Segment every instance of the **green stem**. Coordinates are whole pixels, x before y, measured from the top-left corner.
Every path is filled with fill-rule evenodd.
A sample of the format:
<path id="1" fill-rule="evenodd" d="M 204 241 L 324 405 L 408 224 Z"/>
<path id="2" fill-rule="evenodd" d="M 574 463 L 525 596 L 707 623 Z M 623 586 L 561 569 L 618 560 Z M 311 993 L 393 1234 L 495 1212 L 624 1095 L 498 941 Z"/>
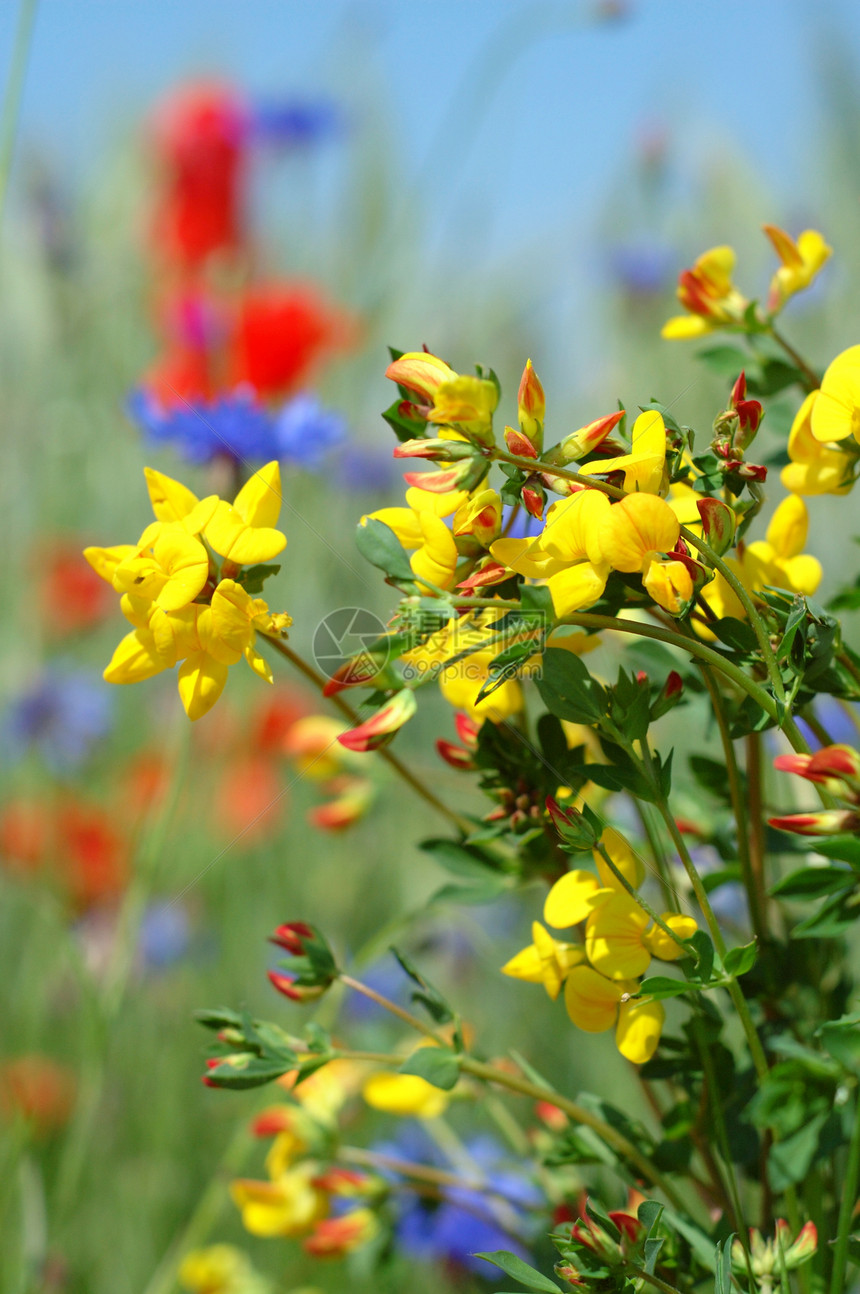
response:
<path id="1" fill-rule="evenodd" d="M 632 1272 L 637 1278 L 645 1282 L 658 1290 L 663 1294 L 682 1294 L 679 1290 L 655 1275 L 650 1274 L 643 1269 L 628 1261 L 625 1264 L 628 1271 Z"/>
<path id="2" fill-rule="evenodd" d="M 744 1222 L 744 1215 L 736 1176 L 731 1156 L 719 1089 L 708 1045 L 700 1031 L 700 1018 L 698 1014 L 693 1024 L 703 1068 L 703 1077 L 708 1093 L 708 1102 L 725 1166 L 729 1194 L 732 1206 L 732 1220 L 734 1228 L 743 1247 L 752 1289 L 754 1286 L 750 1265 L 748 1232 Z"/>
<path id="3" fill-rule="evenodd" d="M 172 1242 L 144 1290 L 144 1294 L 170 1294 L 175 1289 L 177 1272 L 185 1255 L 202 1244 L 207 1239 L 220 1216 L 227 1196 L 225 1181 L 239 1171 L 254 1143 L 254 1139 L 243 1121 L 231 1139 L 208 1184 L 202 1193 L 187 1222 Z"/>
<path id="4" fill-rule="evenodd" d="M 739 767 L 725 712 L 723 698 L 709 666 L 701 665 L 700 670 L 710 697 L 721 740 L 727 771 L 731 803 L 736 825 L 739 862 L 749 900 L 751 918 L 754 932 L 761 941 L 766 937 L 763 910 L 764 897 L 752 866 L 750 838 L 747 828 L 747 814 Z"/>
<path id="5" fill-rule="evenodd" d="M 680 950 L 682 956 L 691 956 L 691 950 L 687 945 L 654 910 L 623 874 L 611 858 L 605 847 L 599 841 L 596 848 L 616 879 L 634 901 L 650 918 L 675 944 Z"/>
<path id="6" fill-rule="evenodd" d="M 21 0 L 15 36 L 15 41 L 0 123 L 0 222 L 3 214 L 10 176 L 26 71 L 37 5 L 37 0 Z"/>
<path id="7" fill-rule="evenodd" d="M 855 1093 L 855 1117 L 842 1188 L 833 1263 L 830 1294 L 843 1294 L 848 1254 L 848 1246 L 860 1178 L 860 1093 Z"/>
<path id="8" fill-rule="evenodd" d="M 673 1206 L 686 1213 L 686 1206 L 671 1183 L 665 1179 L 659 1169 L 631 1142 L 610 1125 L 581 1106 L 549 1087 L 540 1086 L 521 1076 L 503 1071 L 462 1054 L 459 1058 L 461 1071 L 486 1082 L 491 1082 L 537 1101 L 548 1101 L 562 1110 L 575 1122 L 590 1127 L 608 1145 L 632 1163 L 641 1175 L 662 1191 Z M 340 974 L 341 983 L 368 997 L 416 1030 L 440 1045 L 447 1045 L 444 1039 L 417 1017 L 367 986 L 347 975 Z M 388 1064 L 400 1066 L 403 1060 L 402 1056 L 392 1055 L 386 1058 Z M 337 1056 L 350 1057 L 352 1053 L 339 1051 Z"/>
<path id="9" fill-rule="evenodd" d="M 820 377 L 800 355 L 771 321 L 767 330 L 772 339 L 777 342 L 796 366 L 804 375 L 809 391 L 819 389 L 821 382 Z"/>
<path id="10" fill-rule="evenodd" d="M 658 834 L 644 804 L 634 794 L 630 798 L 640 823 L 647 839 L 666 907 L 679 907 L 678 895 L 671 881 L 667 859 Z"/>
<path id="11" fill-rule="evenodd" d="M 471 834 L 474 825 L 446 805 L 405 765 L 386 746 L 376 752 L 396 773 L 414 791 L 439 813 L 445 817 L 462 833 Z M 321 692 L 328 680 L 300 657 L 282 640 L 266 634 L 262 634 L 269 644 Z M 354 726 L 359 720 L 356 711 L 339 693 L 328 698 Z"/>

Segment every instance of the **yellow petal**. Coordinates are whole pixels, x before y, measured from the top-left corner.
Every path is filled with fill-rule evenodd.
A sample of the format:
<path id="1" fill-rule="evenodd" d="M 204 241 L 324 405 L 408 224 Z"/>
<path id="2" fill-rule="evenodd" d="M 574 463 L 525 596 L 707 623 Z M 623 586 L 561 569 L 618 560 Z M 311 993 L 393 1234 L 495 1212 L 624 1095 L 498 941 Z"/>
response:
<path id="1" fill-rule="evenodd" d="M 282 497 L 280 471 L 278 461 L 272 461 L 255 471 L 234 499 L 233 506 L 247 524 L 255 528 L 271 528 L 276 526 L 280 512 Z"/>
<path id="2" fill-rule="evenodd" d="M 286 538 L 279 530 L 266 527 L 249 526 L 240 511 L 221 500 L 204 532 L 207 541 L 217 554 L 240 565 L 251 565 L 269 561 L 280 553 L 286 545 Z"/>
<path id="3" fill-rule="evenodd" d="M 168 579 L 156 597 L 157 604 L 165 611 L 175 611 L 190 604 L 206 584 L 209 574 L 209 556 L 203 544 L 179 526 L 164 526 L 157 537 L 153 549 L 155 560 L 168 575 Z"/>
<path id="4" fill-rule="evenodd" d="M 629 1001 L 621 1005 L 616 1033 L 616 1044 L 620 1053 L 634 1064 L 642 1064 L 651 1059 L 657 1047 L 665 1020 L 665 1011 L 662 1003 L 653 1001 Z"/>
<path id="5" fill-rule="evenodd" d="M 671 552 L 680 536 L 680 526 L 677 518 L 667 503 L 654 495 L 642 493 L 630 496 L 613 505 L 601 526 L 600 541 L 606 559 L 614 569 L 630 573 L 641 571 L 648 556 L 655 552 Z"/>
<path id="6" fill-rule="evenodd" d="M 767 528 L 766 540 L 771 546 L 776 557 L 783 560 L 793 557 L 802 552 L 806 542 L 808 530 L 808 511 L 802 498 L 796 495 L 788 495 L 777 508 Z"/>
<path id="7" fill-rule="evenodd" d="M 685 955 L 679 945 L 659 927 L 654 925 L 645 933 L 643 940 L 653 956 L 666 961 L 674 961 Z M 680 939 L 689 939 L 696 932 L 697 924 L 694 918 L 680 914 L 664 913 L 661 919 Z"/>
<path id="8" fill-rule="evenodd" d="M 154 676 L 172 665 L 173 661 L 157 651 L 152 633 L 148 629 L 138 628 L 125 636 L 117 646 L 103 676 L 106 681 L 117 684 L 127 684 L 139 682 Z"/>
<path id="9" fill-rule="evenodd" d="M 782 584 L 793 592 L 808 596 L 812 596 L 816 591 L 823 576 L 823 570 L 820 562 L 814 557 L 808 554 L 802 554 L 781 563 L 785 578 Z"/>
<path id="10" fill-rule="evenodd" d="M 268 661 L 251 647 L 247 647 L 244 652 L 245 658 L 252 670 L 261 678 L 272 685 L 274 681 L 272 669 Z"/>
<path id="11" fill-rule="evenodd" d="M 686 565 L 679 561 L 652 560 L 646 562 L 643 572 L 643 585 L 654 601 L 672 615 L 677 616 L 684 612 L 693 596 L 694 588 L 693 579 Z"/>
<path id="12" fill-rule="evenodd" d="M 610 568 L 606 562 L 597 567 L 588 562 L 582 562 L 552 575 L 547 581 L 556 615 L 560 618 L 592 605 L 603 595 Z"/>
<path id="13" fill-rule="evenodd" d="M 690 339 L 700 337 L 712 331 L 717 325 L 713 322 L 699 315 L 682 315 L 670 318 L 663 326 L 661 330 L 661 336 L 665 339 Z"/>
<path id="14" fill-rule="evenodd" d="M 110 547 L 88 547 L 83 550 L 83 555 L 94 571 L 107 582 L 113 584 L 113 577 L 116 570 L 119 565 L 138 551 L 134 545 L 118 545 Z"/>
<path id="15" fill-rule="evenodd" d="M 415 512 L 429 512 L 438 517 L 444 518 L 455 512 L 465 503 L 469 496 L 468 491 L 458 490 L 442 493 L 425 490 L 414 486 L 407 489 L 405 496 L 407 506 Z"/>
<path id="16" fill-rule="evenodd" d="M 567 873 L 554 883 L 547 896 L 544 908 L 544 919 L 548 925 L 558 929 L 570 927 L 586 919 L 591 913 L 595 905 L 609 897 L 608 892 L 602 888 L 597 878 L 590 872 L 580 869 L 576 869 Z"/>
<path id="17" fill-rule="evenodd" d="M 366 1102 L 374 1108 L 389 1114 L 427 1118 L 437 1117 L 445 1111 L 449 1099 L 447 1093 L 431 1085 L 419 1076 L 384 1072 L 379 1072 L 369 1076 L 363 1085 L 362 1094 Z"/>
<path id="18" fill-rule="evenodd" d="M 181 700 L 189 719 L 195 721 L 207 713 L 215 703 L 223 691 L 229 670 L 229 666 L 215 659 L 209 653 L 201 652 L 188 657 L 179 667 L 178 676 L 178 688 Z"/>
<path id="19" fill-rule="evenodd" d="M 649 922 L 647 914 L 625 893 L 616 893 L 595 909 L 588 919 L 585 932 L 585 947 L 588 958 L 594 968 L 610 979 L 627 979 L 643 974 L 651 959 L 651 953 L 644 945 L 642 936 Z"/>
<path id="20" fill-rule="evenodd" d="M 578 1028 L 590 1033 L 605 1032 L 616 1023 L 619 1002 L 624 992 L 629 990 L 628 986 L 608 980 L 590 966 L 581 965 L 572 969 L 565 982 L 564 997 L 566 1009 L 571 1020 Z"/>
<path id="21" fill-rule="evenodd" d="M 856 437 L 860 426 L 860 344 L 849 348 L 836 357 L 829 366 L 824 375 L 819 396 L 812 411 L 811 420 L 812 433 L 816 439 L 823 442 L 840 440 L 852 434 Z"/>
<path id="22" fill-rule="evenodd" d="M 182 522 L 198 503 L 197 496 L 183 484 L 152 468 L 144 467 L 144 474 L 154 514 L 159 521 L 171 523 Z"/>
<path id="23" fill-rule="evenodd" d="M 608 826 L 603 831 L 600 842 L 617 868 L 635 889 L 642 884 L 645 877 L 645 869 L 641 860 L 624 837 L 615 828 Z M 599 852 L 595 849 L 594 857 L 602 885 L 618 891 L 623 888 Z"/>
<path id="24" fill-rule="evenodd" d="M 529 578 L 542 579 L 564 569 L 566 563 L 552 556 L 543 550 L 538 540 L 510 538 L 496 540 L 490 547 L 490 553 L 496 560 L 517 573 Z"/>
<path id="25" fill-rule="evenodd" d="M 608 497 L 599 490 L 588 488 L 570 497 L 553 503 L 547 513 L 546 522 L 540 538 L 540 546 L 549 554 L 563 561 L 578 561 L 585 558 L 596 565 L 604 561 L 599 541 L 600 525 L 608 513 L 610 506 Z"/>

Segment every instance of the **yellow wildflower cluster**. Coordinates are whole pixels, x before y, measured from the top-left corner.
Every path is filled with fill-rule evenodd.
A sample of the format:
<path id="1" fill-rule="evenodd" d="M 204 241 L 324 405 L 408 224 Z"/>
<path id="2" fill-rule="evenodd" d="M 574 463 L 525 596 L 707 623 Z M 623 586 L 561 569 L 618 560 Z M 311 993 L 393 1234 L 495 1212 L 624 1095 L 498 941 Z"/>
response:
<path id="1" fill-rule="evenodd" d="M 255 674 L 271 683 L 271 668 L 254 647 L 257 632 L 280 636 L 292 621 L 287 614 L 271 614 L 265 600 L 252 596 L 243 585 L 243 568 L 270 561 L 286 547 L 286 537 L 275 527 L 282 503 L 278 462 L 272 462 L 251 477 L 231 504 L 213 495 L 201 500 L 179 482 L 146 467 L 145 474 L 155 520 L 146 527 L 136 544 L 87 548 L 84 555 L 95 571 L 121 594 L 121 610 L 133 627 L 120 643 L 103 675 L 108 682 L 123 684 L 140 682 L 178 664 L 178 691 L 189 719 L 197 720 L 209 710 L 223 691 L 229 668 L 244 657 Z"/>
<path id="2" fill-rule="evenodd" d="M 585 1032 L 604 1032 L 615 1027 L 618 1050 L 629 1060 L 639 1065 L 651 1058 L 658 1043 L 664 1020 L 663 1003 L 636 996 L 640 979 L 653 957 L 672 962 L 685 954 L 680 943 L 696 931 L 695 919 L 674 913 L 662 913 L 661 920 L 677 939 L 678 943 L 648 916 L 622 885 L 600 850 L 605 851 L 618 871 L 636 889 L 645 878 L 642 863 L 622 835 L 610 827 L 605 829 L 594 855 L 598 875 L 583 869 L 571 870 L 551 887 L 544 908 L 544 921 L 557 930 L 585 924 L 581 943 L 557 941 L 538 921 L 532 925 L 533 942 L 501 968 L 510 976 L 543 985 L 553 1000 L 564 990 L 564 1002 L 571 1021 Z"/>

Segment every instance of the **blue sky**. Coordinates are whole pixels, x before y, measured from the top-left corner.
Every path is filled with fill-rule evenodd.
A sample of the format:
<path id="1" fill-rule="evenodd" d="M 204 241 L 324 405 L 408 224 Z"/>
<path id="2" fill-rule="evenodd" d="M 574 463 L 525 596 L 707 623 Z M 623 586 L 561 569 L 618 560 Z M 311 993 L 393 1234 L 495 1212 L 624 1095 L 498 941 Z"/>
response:
<path id="1" fill-rule="evenodd" d="M 833 33 L 854 63 L 860 58 L 860 6 L 839 0 L 629 0 L 626 17 L 600 20 L 601 5 L 573 0 L 423 0 L 172 0 L 40 0 L 23 102 L 21 139 L 42 142 L 75 176 L 85 176 L 157 96 L 182 76 L 218 72 L 261 94 L 329 91 L 355 104 L 373 94 L 386 112 L 406 181 L 421 183 L 433 224 L 457 221 L 459 212 L 492 208 L 492 238 L 503 247 L 568 217 L 604 187 L 634 150 L 643 130 L 668 127 L 679 147 L 693 149 L 717 135 L 740 145 L 758 171 L 778 192 L 803 197 L 807 154 L 817 122 L 816 69 L 821 31 Z M 17 5 L 8 0 L 0 6 L 0 66 L 7 67 Z"/>

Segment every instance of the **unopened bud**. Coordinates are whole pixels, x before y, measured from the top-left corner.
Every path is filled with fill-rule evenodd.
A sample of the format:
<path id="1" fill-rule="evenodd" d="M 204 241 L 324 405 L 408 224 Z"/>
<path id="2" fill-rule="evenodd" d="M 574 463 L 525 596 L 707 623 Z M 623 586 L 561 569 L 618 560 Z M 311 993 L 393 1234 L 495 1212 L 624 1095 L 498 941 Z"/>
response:
<path id="1" fill-rule="evenodd" d="M 337 739 L 346 749 L 356 751 L 367 751 L 376 749 L 392 740 L 397 731 L 413 716 L 417 708 L 417 704 L 414 692 L 407 688 L 398 692 L 372 716 L 362 724 L 339 735 Z"/>
<path id="2" fill-rule="evenodd" d="M 542 445 L 546 403 L 544 391 L 529 359 L 526 364 L 519 384 L 517 400 L 519 425 L 524 437 L 530 442 L 533 452 L 527 456 L 533 457 L 539 455 Z M 510 450 L 513 454 L 520 451 Z"/>

